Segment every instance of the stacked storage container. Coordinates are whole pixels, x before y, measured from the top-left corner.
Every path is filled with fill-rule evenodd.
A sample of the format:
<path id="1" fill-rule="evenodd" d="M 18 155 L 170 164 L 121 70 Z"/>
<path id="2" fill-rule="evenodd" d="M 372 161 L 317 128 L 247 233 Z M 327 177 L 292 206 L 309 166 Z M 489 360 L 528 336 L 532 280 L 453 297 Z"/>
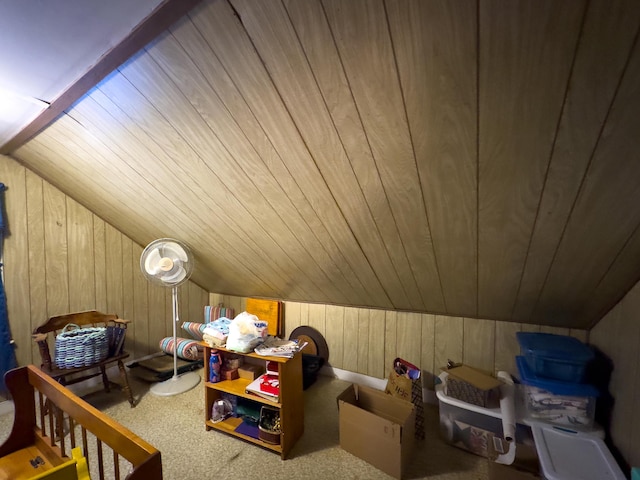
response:
<path id="1" fill-rule="evenodd" d="M 602 439 L 601 430 L 593 428 L 596 398 L 599 394 L 598 390 L 587 382 L 587 367 L 594 358 L 594 352 L 585 344 L 573 337 L 543 333 L 516 332 L 522 355 L 515 358 L 524 390 L 524 399 L 534 438 L 544 480 L 600 480 L 604 479 L 621 480 L 625 477 Z"/>
<path id="2" fill-rule="evenodd" d="M 600 393 L 595 387 L 585 382 L 587 367 L 594 357 L 593 351 L 585 344 L 573 337 L 546 333 L 517 332 L 516 336 L 521 350 L 521 356 L 516 358 L 520 379 L 524 387 L 524 400 L 528 416 L 532 419 L 580 429 L 591 429 L 594 420 L 596 399 Z"/>

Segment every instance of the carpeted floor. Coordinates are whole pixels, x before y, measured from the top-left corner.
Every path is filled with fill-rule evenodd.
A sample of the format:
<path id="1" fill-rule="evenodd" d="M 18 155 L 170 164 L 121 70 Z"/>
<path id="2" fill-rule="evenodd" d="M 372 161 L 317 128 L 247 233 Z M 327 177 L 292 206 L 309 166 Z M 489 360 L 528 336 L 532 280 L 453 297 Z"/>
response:
<path id="1" fill-rule="evenodd" d="M 119 390 L 114 389 L 108 394 L 101 391 L 91 392 L 82 395 L 85 400 L 106 413 L 160 450 L 162 454 L 164 478 L 169 480 L 214 479 L 226 480 L 234 478 L 263 480 L 268 477 L 280 480 L 317 479 L 391 479 L 388 475 L 340 448 L 339 442 L 337 397 L 350 383 L 322 375 L 305 393 L 305 433 L 295 446 L 289 459 L 283 461 L 277 454 L 223 433 L 204 430 L 204 396 L 202 383 L 186 393 L 169 397 L 158 397 L 149 392 L 149 384 L 130 376 L 130 380 L 138 405 L 131 409 Z M 438 410 L 436 406 L 426 405 L 426 439 L 418 443 L 406 479 L 487 480 L 489 467 L 487 460 L 447 445 L 438 436 Z M 0 413 L 0 443 L 8 435 L 12 422 L 12 415 Z"/>

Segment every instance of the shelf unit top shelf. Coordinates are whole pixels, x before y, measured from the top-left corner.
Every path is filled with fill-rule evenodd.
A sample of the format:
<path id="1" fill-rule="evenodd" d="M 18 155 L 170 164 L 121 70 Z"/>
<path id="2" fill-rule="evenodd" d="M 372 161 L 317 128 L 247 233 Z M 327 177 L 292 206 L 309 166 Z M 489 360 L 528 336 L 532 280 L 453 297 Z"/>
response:
<path id="1" fill-rule="evenodd" d="M 266 361 L 272 361 L 280 363 L 286 363 L 292 359 L 287 357 L 273 356 L 265 356 L 257 354 L 253 352 L 244 353 L 226 349 L 225 347 L 213 347 L 205 342 L 199 342 L 202 346 L 211 350 L 216 350 L 223 353 L 235 354 L 253 358 Z M 298 352 L 294 355 L 300 355 L 302 352 Z"/>

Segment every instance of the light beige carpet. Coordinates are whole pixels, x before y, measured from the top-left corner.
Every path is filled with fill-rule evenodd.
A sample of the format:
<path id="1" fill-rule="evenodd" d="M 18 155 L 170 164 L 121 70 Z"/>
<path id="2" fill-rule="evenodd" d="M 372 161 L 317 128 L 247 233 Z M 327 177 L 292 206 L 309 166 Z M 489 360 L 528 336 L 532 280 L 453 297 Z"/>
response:
<path id="1" fill-rule="evenodd" d="M 101 391 L 84 394 L 83 398 L 109 415 L 160 450 L 162 454 L 164 478 L 169 480 L 214 479 L 228 480 L 236 478 L 261 480 L 270 479 L 286 480 L 311 479 L 391 479 L 388 475 L 340 448 L 339 442 L 337 396 L 350 384 L 341 380 L 320 375 L 315 384 L 305 391 L 305 432 L 294 448 L 289 459 L 283 461 L 277 454 L 217 431 L 206 431 L 204 425 L 204 396 L 202 383 L 189 391 L 172 397 L 158 397 L 149 392 L 149 385 L 130 375 L 130 380 L 138 405 L 131 409 L 120 391 L 114 389 L 108 394 Z M 438 437 L 438 407 L 426 405 L 426 439 L 417 444 L 406 479 L 488 480 L 488 461 L 448 445 Z M 0 443 L 8 435 L 12 422 L 12 415 L 0 415 Z"/>

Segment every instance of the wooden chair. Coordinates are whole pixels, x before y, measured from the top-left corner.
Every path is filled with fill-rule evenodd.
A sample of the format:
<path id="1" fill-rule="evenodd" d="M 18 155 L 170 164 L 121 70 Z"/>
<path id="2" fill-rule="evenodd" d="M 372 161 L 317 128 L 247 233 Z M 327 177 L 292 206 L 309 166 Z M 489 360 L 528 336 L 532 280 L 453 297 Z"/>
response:
<path id="1" fill-rule="evenodd" d="M 101 375 L 105 391 L 110 392 L 110 383 L 105 370 L 110 364 L 117 363 L 121 378 L 122 388 L 131 406 L 135 406 L 123 360 L 130 356 L 124 349 L 124 342 L 127 326 L 131 320 L 120 319 L 114 314 L 106 314 L 93 310 L 68 314 L 52 317 L 44 324 L 34 329 L 32 337 L 38 346 L 41 357 L 41 370 L 63 385 L 71 385 Z M 55 346 L 55 337 L 69 324 L 74 324 L 80 327 L 109 327 L 109 353 L 106 359 L 87 366 L 68 368 L 60 368 L 52 360 L 49 341 Z"/>

